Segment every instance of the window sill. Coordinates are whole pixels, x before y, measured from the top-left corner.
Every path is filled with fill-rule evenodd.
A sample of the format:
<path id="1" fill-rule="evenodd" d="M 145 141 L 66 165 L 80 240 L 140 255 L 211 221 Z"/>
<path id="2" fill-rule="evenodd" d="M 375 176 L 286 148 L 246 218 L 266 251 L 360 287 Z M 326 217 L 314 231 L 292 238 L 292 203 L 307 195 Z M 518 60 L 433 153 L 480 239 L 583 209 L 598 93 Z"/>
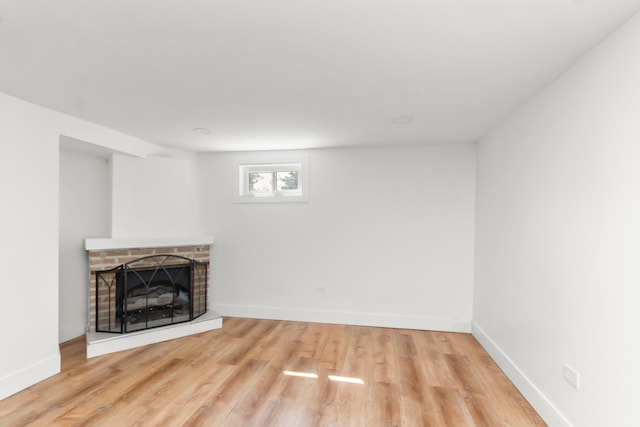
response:
<path id="1" fill-rule="evenodd" d="M 309 199 L 307 195 L 297 196 L 281 196 L 278 195 L 274 196 L 235 196 L 232 203 L 256 203 L 260 204 L 265 203 L 308 203 Z"/>

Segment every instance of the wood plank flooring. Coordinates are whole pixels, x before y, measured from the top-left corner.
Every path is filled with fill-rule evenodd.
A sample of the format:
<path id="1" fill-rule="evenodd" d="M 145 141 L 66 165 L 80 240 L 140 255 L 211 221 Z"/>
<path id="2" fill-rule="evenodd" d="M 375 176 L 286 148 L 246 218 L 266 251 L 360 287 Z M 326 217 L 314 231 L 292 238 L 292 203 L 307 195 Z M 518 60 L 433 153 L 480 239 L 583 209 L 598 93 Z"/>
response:
<path id="1" fill-rule="evenodd" d="M 62 344 L 62 372 L 0 402 L 0 426 L 279 426 L 519 426 L 545 426 L 541 419 L 472 336 L 466 334 L 236 318 L 227 318 L 222 329 L 86 360 L 83 338 Z M 365 384 L 331 381 L 329 375 L 361 379 Z M 314 378 L 284 375 L 284 370 L 318 375 Z"/>

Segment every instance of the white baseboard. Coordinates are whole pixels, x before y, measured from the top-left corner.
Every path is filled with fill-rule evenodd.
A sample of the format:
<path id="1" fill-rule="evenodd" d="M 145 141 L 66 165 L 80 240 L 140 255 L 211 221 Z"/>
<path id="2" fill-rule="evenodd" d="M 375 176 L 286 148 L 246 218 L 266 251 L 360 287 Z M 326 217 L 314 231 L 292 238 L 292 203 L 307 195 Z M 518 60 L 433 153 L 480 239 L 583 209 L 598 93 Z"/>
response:
<path id="1" fill-rule="evenodd" d="M 60 353 L 58 353 L 5 376 L 0 379 L 0 400 L 12 395 L 60 372 L 60 361 L 61 363 Z"/>
<path id="2" fill-rule="evenodd" d="M 72 324 L 68 324 L 64 326 L 59 327 L 59 333 L 58 342 L 62 343 L 78 337 L 84 335 L 86 331 L 85 324 L 84 322 L 77 322 Z"/>
<path id="3" fill-rule="evenodd" d="M 556 427 L 573 427 L 571 423 L 536 386 L 526 375 L 477 323 L 473 321 L 472 326 L 472 334 L 479 342 L 494 360 L 521 393 L 549 426 Z"/>
<path id="4" fill-rule="evenodd" d="M 277 307 L 223 304 L 214 304 L 212 309 L 224 316 L 296 321 L 354 325 L 397 328 L 404 329 L 433 330 L 451 332 L 471 332 L 471 324 L 469 319 L 451 318 L 380 313 L 353 312 L 326 310 L 301 309 Z"/>

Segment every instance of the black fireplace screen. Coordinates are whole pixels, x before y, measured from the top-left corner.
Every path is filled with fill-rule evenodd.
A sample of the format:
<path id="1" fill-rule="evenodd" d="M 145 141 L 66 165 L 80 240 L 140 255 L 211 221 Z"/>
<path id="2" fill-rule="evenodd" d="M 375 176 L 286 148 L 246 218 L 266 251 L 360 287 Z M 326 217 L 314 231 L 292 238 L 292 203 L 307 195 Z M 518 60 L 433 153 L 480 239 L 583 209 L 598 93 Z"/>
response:
<path id="1" fill-rule="evenodd" d="M 207 278 L 208 264 L 176 255 L 154 255 L 140 258 L 112 269 L 96 272 L 96 332 L 125 333 L 190 321 L 205 313 L 207 304 Z"/>

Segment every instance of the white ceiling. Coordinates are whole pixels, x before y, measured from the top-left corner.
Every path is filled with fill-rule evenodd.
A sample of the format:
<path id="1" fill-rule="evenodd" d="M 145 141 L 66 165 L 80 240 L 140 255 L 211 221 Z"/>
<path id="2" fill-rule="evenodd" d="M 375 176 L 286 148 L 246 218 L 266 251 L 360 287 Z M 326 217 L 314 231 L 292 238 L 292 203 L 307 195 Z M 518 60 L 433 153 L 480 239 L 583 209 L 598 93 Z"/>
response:
<path id="1" fill-rule="evenodd" d="M 198 151 L 301 148 L 340 146 L 465 142 L 478 140 L 517 106 L 547 85 L 576 59 L 640 9 L 640 0 L 92 0 L 0 0 L 0 91 L 40 105 L 107 126 L 157 144 Z M 393 124 L 394 116 L 413 116 L 411 124 Z M 207 135 L 191 131 L 199 127 L 213 130 Z"/>

